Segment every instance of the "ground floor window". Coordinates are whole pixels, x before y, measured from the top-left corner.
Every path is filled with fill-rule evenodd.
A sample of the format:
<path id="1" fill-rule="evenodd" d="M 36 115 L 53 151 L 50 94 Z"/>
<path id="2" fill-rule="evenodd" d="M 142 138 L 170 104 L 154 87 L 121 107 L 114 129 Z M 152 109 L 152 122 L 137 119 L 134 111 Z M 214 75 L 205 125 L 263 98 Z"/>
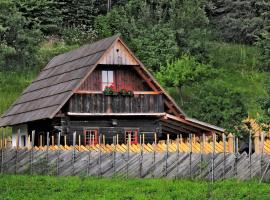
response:
<path id="1" fill-rule="evenodd" d="M 125 139 L 127 145 L 128 142 L 129 136 L 130 134 L 130 140 L 131 144 L 138 144 L 138 131 L 137 129 L 135 130 L 125 130 Z"/>
<path id="2" fill-rule="evenodd" d="M 92 144 L 96 145 L 98 142 L 98 130 L 96 129 L 89 129 L 85 128 L 84 131 L 84 141 L 85 145 L 94 145 Z"/>

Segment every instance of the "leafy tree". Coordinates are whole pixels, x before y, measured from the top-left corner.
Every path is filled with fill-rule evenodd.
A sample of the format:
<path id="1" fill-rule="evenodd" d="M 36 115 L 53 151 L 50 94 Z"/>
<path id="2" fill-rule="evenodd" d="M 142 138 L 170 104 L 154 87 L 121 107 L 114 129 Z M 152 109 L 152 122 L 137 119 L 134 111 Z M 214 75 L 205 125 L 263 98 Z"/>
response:
<path id="1" fill-rule="evenodd" d="M 61 13 L 59 9 L 57 9 L 57 3 L 53 0 L 17 0 L 19 1 L 15 1 L 18 9 L 25 18 L 30 22 L 29 24 L 29 28 L 32 28 L 32 26 L 36 26 L 38 25 L 42 32 L 46 35 L 50 35 L 57 34 L 60 30 L 62 21 L 62 17 Z"/>
<path id="2" fill-rule="evenodd" d="M 183 109 L 191 116 L 197 118 L 201 120 L 227 129 L 228 132 L 234 132 L 239 129 L 239 125 L 247 116 L 247 109 L 244 103 L 245 100 L 241 92 L 232 90 L 226 87 L 223 81 L 205 82 L 201 85 L 194 89 L 192 98 L 184 104 Z"/>
<path id="3" fill-rule="evenodd" d="M 258 40 L 257 45 L 260 51 L 260 55 L 261 54 L 259 62 L 260 62 L 260 69 L 266 71 L 270 71 L 270 32 L 265 32 L 261 34 L 261 38 Z"/>
<path id="4" fill-rule="evenodd" d="M 181 98 L 181 102 L 183 105 L 182 96 L 182 87 L 190 85 L 201 82 L 212 76 L 216 73 L 214 69 L 207 65 L 199 63 L 196 59 L 187 55 L 183 55 L 181 58 L 171 63 L 167 63 L 167 65 L 161 67 L 159 72 L 156 73 L 156 76 L 159 81 L 166 87 L 175 87 L 177 91 Z"/>
<path id="5" fill-rule="evenodd" d="M 29 25 L 29 21 L 26 20 L 17 9 L 15 5 L 12 1 L 8 0 L 2 0 L 0 3 L 0 47 L 1 45 L 0 52 L 0 68 L 9 69 L 14 68 L 20 66 L 20 69 L 35 64 L 35 52 L 37 51 L 37 47 L 40 40 L 40 31 L 33 26 L 30 30 Z"/>
<path id="6" fill-rule="evenodd" d="M 171 61 L 175 57 L 185 53 L 189 53 L 202 61 L 207 61 L 207 51 L 206 44 L 208 32 L 207 29 L 208 20 L 203 10 L 201 0 L 192 1 L 184 0 L 179 0 L 169 1 L 165 0 L 159 1 L 146 1 L 134 0 L 128 2 L 125 6 L 115 7 L 111 12 L 104 16 L 99 16 L 96 20 L 95 27 L 101 36 L 108 36 L 116 33 L 120 33 L 139 57 L 148 67 L 154 71 L 157 71 L 161 65 L 165 65 L 167 61 Z"/>
<path id="7" fill-rule="evenodd" d="M 261 0 L 243 0 L 239 1 L 233 0 L 212 0 L 208 1 L 207 12 L 211 23 L 218 36 L 222 39 L 229 42 L 239 42 L 249 44 L 256 42 L 257 36 L 260 35 L 261 31 L 265 30 L 269 24 L 270 1 Z"/>

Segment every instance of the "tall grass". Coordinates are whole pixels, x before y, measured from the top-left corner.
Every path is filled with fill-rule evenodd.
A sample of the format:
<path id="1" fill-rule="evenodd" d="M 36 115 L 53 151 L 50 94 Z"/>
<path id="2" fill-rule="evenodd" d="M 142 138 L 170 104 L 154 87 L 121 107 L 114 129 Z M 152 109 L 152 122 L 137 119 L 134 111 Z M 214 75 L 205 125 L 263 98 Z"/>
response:
<path id="1" fill-rule="evenodd" d="M 0 114 L 2 115 L 8 108 L 18 97 L 27 86 L 29 85 L 36 75 L 34 72 L 9 72 L 11 71 L 6 72 L 0 71 Z"/>
<path id="2" fill-rule="evenodd" d="M 153 199 L 157 200 L 186 199 L 202 200 L 207 199 L 235 199 L 239 200 L 244 199 L 255 199 L 266 200 L 270 199 L 270 185 L 266 183 L 259 184 L 258 182 L 253 181 L 247 182 L 243 182 L 235 180 L 229 180 L 217 182 L 212 185 L 211 183 L 205 181 L 191 180 L 179 180 L 157 179 L 122 179 L 116 178 L 110 179 L 100 178 L 60 177 L 38 176 L 4 175 L 0 176 L 0 199 L 7 199 L 34 200 L 38 199 L 41 200 L 70 199 L 74 200 L 78 199 L 82 200 L 87 199 L 93 199 L 97 200 L 102 199 L 126 199 L 143 199 L 141 200 Z"/>

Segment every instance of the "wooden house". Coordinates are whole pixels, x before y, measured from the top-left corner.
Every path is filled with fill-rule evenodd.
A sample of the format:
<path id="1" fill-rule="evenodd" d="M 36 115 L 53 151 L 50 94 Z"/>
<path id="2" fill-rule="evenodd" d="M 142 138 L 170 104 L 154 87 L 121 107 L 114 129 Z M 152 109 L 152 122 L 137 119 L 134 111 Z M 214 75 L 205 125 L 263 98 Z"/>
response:
<path id="1" fill-rule="evenodd" d="M 132 52 L 118 35 L 116 35 L 96 42 L 57 56 L 52 59 L 32 83 L 0 119 L 0 127 L 12 126 L 13 134 L 13 146 L 18 136 L 20 146 L 27 146 L 27 137 L 34 129 L 36 134 L 35 143 L 40 144 L 39 135 L 43 135 L 43 145 L 48 131 L 52 135 L 61 131 L 61 143 L 63 140 L 63 136 L 66 135 L 68 144 L 72 144 L 73 134 L 76 130 L 77 136 L 81 135 L 82 144 L 97 143 L 99 136 L 105 135 L 106 143 L 112 143 L 112 137 L 118 134 L 120 143 L 126 143 L 128 135 L 131 134 L 131 143 L 138 143 L 139 135 L 144 133 L 145 137 L 145 142 L 153 142 L 155 132 L 159 140 L 166 138 L 167 133 L 171 135 L 171 138 L 175 138 L 178 133 L 184 136 L 190 133 L 197 134 L 219 132 L 223 132 L 224 129 L 193 119 L 187 117 L 174 101 L 159 84 Z"/>

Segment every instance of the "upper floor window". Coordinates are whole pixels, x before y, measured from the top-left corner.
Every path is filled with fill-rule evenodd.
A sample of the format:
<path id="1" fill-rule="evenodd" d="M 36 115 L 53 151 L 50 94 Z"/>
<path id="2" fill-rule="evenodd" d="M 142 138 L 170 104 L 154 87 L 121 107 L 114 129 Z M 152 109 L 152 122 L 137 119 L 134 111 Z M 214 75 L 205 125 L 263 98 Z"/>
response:
<path id="1" fill-rule="evenodd" d="M 108 87 L 112 85 L 114 85 L 114 78 L 113 71 L 109 70 L 111 71 L 107 70 L 103 70 L 102 73 L 102 90 L 104 90 L 107 85 Z"/>

